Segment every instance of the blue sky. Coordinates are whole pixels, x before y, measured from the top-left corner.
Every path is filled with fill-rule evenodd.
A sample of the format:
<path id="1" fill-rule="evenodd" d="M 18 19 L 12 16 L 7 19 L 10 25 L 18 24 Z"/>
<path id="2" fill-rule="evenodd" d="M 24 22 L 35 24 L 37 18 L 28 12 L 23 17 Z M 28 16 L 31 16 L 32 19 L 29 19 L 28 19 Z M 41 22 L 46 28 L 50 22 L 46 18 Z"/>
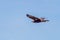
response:
<path id="1" fill-rule="evenodd" d="M 6 0 L 0 0 L 0 40 L 60 40 L 60 0 L 8 0 L 10 1 Z M 51 20 L 49 22 L 43 23 L 37 23 L 37 24 L 30 22 L 33 20 L 31 20 L 25 16 L 27 15 L 25 14 L 30 14 L 35 16 L 38 17 L 46 17 L 44 18 Z"/>

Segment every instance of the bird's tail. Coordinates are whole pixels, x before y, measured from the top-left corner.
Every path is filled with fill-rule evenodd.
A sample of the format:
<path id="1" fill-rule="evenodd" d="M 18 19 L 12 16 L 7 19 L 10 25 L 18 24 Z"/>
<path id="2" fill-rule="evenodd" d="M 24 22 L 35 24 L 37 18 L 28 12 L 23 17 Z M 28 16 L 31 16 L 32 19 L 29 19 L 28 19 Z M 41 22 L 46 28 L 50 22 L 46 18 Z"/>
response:
<path id="1" fill-rule="evenodd" d="M 44 21 L 48 21 L 50 20 L 46 20 Z"/>

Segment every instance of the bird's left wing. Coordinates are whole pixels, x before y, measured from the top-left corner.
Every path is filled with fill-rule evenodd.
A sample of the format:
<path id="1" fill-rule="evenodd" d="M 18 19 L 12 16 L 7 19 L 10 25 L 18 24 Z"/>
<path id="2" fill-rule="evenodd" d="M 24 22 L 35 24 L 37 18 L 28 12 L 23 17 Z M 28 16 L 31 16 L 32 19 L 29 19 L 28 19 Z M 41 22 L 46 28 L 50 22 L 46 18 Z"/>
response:
<path id="1" fill-rule="evenodd" d="M 26 14 L 26 16 L 34 20 L 39 19 L 39 18 L 33 16 L 28 14 Z"/>

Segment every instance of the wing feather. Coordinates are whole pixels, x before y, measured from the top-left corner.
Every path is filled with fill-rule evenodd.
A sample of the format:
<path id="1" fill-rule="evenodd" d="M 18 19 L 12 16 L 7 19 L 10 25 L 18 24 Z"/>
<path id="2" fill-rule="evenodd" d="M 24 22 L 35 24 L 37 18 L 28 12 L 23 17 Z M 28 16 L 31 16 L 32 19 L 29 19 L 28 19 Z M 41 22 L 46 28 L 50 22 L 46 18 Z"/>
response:
<path id="1" fill-rule="evenodd" d="M 26 14 L 26 16 L 34 20 L 39 19 L 39 18 L 33 16 L 28 14 Z"/>

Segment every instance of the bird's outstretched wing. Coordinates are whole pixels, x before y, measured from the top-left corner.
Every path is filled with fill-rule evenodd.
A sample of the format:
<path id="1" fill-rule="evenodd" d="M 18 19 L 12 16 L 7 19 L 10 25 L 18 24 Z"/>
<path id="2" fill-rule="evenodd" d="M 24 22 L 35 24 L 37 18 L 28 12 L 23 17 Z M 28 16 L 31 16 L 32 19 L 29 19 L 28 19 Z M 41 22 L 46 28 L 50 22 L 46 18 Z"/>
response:
<path id="1" fill-rule="evenodd" d="M 28 14 L 26 14 L 26 16 L 34 20 L 39 19 L 39 18 L 33 16 Z"/>

